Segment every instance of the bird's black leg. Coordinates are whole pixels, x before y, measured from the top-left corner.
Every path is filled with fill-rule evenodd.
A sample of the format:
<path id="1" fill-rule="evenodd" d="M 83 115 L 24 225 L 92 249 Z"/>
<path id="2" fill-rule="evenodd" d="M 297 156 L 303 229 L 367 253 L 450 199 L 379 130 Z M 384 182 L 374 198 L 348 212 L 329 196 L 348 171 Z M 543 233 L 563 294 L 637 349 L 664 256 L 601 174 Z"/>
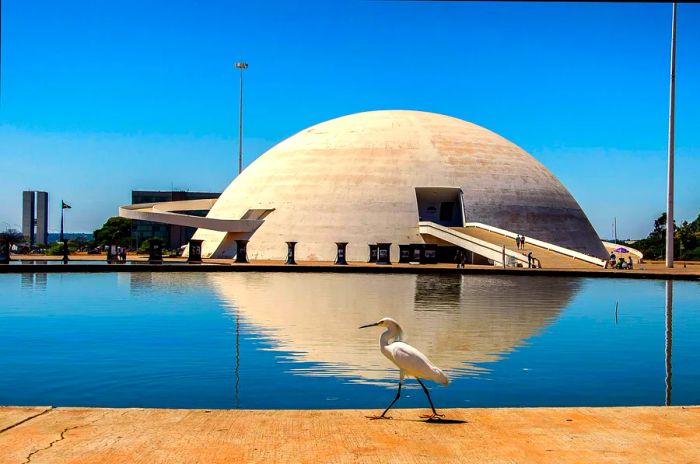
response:
<path id="1" fill-rule="evenodd" d="M 381 415 L 380 417 L 384 419 L 385 415 L 389 410 L 396 402 L 400 397 L 401 390 L 403 378 L 401 378 L 399 382 L 398 390 L 395 398 L 394 399 Z"/>
<path id="2" fill-rule="evenodd" d="M 423 389 L 428 399 L 433 413 L 433 417 L 444 417 L 444 415 L 440 414 L 437 413 L 435 409 L 431 398 L 428 390 L 421 380 L 419 380 L 421 379 L 416 377 L 417 380 Z"/>

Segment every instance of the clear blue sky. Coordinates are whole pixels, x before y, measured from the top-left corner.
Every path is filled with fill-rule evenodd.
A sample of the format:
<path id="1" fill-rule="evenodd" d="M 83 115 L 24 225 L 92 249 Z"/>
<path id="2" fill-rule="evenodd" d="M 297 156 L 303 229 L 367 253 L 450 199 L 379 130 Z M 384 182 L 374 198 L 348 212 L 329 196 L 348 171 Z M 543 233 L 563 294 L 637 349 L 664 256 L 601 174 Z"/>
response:
<path id="1" fill-rule="evenodd" d="M 364 110 L 406 108 L 444 113 L 480 124 L 506 137 L 536 156 L 571 190 L 602 237 L 608 237 L 615 216 L 621 238 L 646 236 L 655 217 L 665 209 L 665 187 L 671 4 L 444 3 L 358 1 L 336 2 L 121 1 L 117 2 L 9 0 L 3 1 L 2 96 L 0 111 L 0 159 L 9 172 L 0 183 L 0 229 L 21 222 L 21 190 L 49 190 L 52 203 L 50 230 L 57 230 L 60 198 L 73 205 L 66 222 L 68 231 L 92 231 L 117 212 L 118 205 L 130 202 L 130 189 L 223 190 L 231 180 L 236 167 L 238 74 L 231 63 L 242 58 L 251 64 L 246 72 L 245 161 L 247 165 L 272 145 L 310 125 L 335 117 Z M 676 218 L 694 219 L 700 206 L 700 5 L 681 4 L 678 21 Z"/>

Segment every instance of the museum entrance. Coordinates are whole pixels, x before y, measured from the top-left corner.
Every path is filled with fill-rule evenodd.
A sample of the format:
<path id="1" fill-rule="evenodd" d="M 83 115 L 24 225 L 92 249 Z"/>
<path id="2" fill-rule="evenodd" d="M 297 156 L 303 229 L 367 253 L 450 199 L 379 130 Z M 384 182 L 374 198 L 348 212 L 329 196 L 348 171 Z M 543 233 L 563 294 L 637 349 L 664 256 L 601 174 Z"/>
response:
<path id="1" fill-rule="evenodd" d="M 419 221 L 428 221 L 449 227 L 462 227 L 465 221 L 463 205 L 463 196 L 461 188 L 447 187 L 415 187 L 417 202 Z"/>

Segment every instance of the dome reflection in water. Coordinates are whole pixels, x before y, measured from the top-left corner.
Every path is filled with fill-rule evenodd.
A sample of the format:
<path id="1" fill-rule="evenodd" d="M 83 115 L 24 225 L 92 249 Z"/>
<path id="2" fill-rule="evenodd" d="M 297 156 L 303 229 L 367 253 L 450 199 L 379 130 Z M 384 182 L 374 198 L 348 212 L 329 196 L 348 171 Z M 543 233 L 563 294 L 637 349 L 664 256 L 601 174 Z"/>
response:
<path id="1" fill-rule="evenodd" d="M 116 273 L 29 273 L 0 275 L 4 299 L 0 309 L 0 405 L 221 408 L 384 408 L 393 397 L 398 380 L 398 370 L 378 352 L 379 334 L 356 330 L 359 326 L 386 316 L 398 320 L 406 332 L 406 341 L 423 352 L 451 378 L 449 387 L 433 386 L 431 396 L 440 407 L 479 406 L 686 405 L 700 402 L 700 307 L 698 303 L 700 283 L 626 279 L 551 277 L 531 275 L 431 275 L 227 272 L 219 273 L 120 272 Z M 399 407 L 425 407 L 425 397 L 415 382 L 409 381 Z"/>
<path id="2" fill-rule="evenodd" d="M 237 312 L 248 330 L 269 338 L 273 349 L 288 353 L 289 371 L 306 376 L 341 376 L 352 382 L 394 385 L 398 376 L 397 369 L 378 353 L 378 334 L 356 331 L 359 325 L 385 317 L 397 319 L 404 330 L 406 341 L 422 351 L 452 379 L 468 375 L 482 375 L 486 370 L 477 364 L 497 361 L 538 333 L 551 322 L 569 302 L 578 289 L 578 281 L 569 279 L 533 278 L 505 279 L 497 276 L 415 275 L 314 274 L 312 280 L 308 274 L 221 273 L 207 275 L 207 280 L 226 303 L 231 312 Z M 305 368 L 296 368 L 294 363 L 303 363 Z"/>

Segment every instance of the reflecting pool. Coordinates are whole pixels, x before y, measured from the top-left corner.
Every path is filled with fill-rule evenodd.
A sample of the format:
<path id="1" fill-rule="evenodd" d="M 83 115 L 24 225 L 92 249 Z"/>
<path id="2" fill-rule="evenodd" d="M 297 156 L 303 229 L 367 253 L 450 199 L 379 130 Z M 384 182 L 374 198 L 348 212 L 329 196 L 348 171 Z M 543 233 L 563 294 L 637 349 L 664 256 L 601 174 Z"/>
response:
<path id="1" fill-rule="evenodd" d="M 426 353 L 452 379 L 449 387 L 429 384 L 437 407 L 699 404 L 700 396 L 700 282 L 523 276 L 266 273 L 163 273 L 133 272 L 129 273 L 24 273 L 0 275 L 3 299 L 0 310 L 0 404 L 29 405 L 230 408 L 384 408 L 393 398 L 399 373 L 378 351 L 379 328 L 358 330 L 358 326 L 389 316 L 401 322 L 407 341 Z M 427 401 L 417 384 L 410 380 L 398 407 L 424 407 Z"/>

